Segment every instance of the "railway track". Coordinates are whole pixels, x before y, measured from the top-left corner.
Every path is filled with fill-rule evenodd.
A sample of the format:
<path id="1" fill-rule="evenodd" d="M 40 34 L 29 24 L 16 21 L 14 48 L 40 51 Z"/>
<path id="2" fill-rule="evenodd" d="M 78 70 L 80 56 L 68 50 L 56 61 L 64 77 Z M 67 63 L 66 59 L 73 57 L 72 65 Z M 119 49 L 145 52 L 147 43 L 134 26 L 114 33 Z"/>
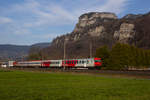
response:
<path id="1" fill-rule="evenodd" d="M 146 78 L 150 79 L 150 70 L 130 70 L 122 71 L 106 70 L 100 70 L 92 69 L 94 70 L 84 69 L 64 69 L 66 70 L 62 69 L 46 68 L 4 68 L 7 70 L 20 70 L 25 71 L 40 72 L 44 72 L 51 73 L 49 72 L 56 73 L 54 72 L 65 73 L 69 73 L 82 74 L 80 73 L 85 74 L 100 75 L 116 76 L 118 77 L 125 76 L 129 77 L 142 78 Z"/>

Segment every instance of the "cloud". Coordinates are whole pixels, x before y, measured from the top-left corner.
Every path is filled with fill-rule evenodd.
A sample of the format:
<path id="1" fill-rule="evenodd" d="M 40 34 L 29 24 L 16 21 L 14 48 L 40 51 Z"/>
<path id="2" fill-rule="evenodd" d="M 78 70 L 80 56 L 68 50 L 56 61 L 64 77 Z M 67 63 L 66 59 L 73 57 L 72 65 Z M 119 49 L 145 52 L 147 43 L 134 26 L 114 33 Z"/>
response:
<path id="1" fill-rule="evenodd" d="M 72 1 L 68 0 L 62 0 L 58 2 L 57 0 L 24 0 L 24 1 L 14 4 L 10 5 L 4 9 L 3 8 L 3 12 L 0 13 L 0 24 L 8 24 L 2 27 L 6 27 L 2 30 L 1 29 L 0 35 L 4 30 L 6 34 L 7 33 L 12 33 L 16 35 L 38 35 L 43 33 L 45 37 L 49 37 L 53 38 L 59 35 L 58 33 L 65 33 L 67 30 L 64 31 L 64 28 L 68 26 L 72 26 L 73 27 L 77 22 L 79 16 L 84 13 L 91 12 L 113 12 L 119 15 L 125 11 L 129 0 L 89 0 L 91 1 L 83 0 L 76 0 Z M 55 30 L 56 28 L 61 26 L 61 30 L 59 27 L 60 32 L 56 32 L 48 30 L 48 28 L 55 27 Z M 42 30 L 44 30 L 41 32 L 36 32 L 41 29 Z M 7 17 L 1 17 L 3 16 L 9 16 Z M 73 30 L 69 30 L 71 32 Z M 45 33 L 50 33 L 48 34 Z"/>
<path id="2" fill-rule="evenodd" d="M 90 5 L 91 4 L 86 4 L 89 6 L 85 6 L 84 8 L 84 6 L 79 9 L 76 10 L 76 14 L 80 15 L 84 13 L 91 12 L 112 12 L 118 15 L 123 13 L 127 8 L 128 2 L 130 0 L 105 0 L 105 3 L 103 0 L 99 0 L 99 3 L 97 0 L 96 4 Z"/>
<path id="3" fill-rule="evenodd" d="M 26 27 L 39 27 L 45 25 L 43 26 L 47 25 L 56 26 L 64 25 L 73 24 L 75 17 L 76 16 L 73 16 L 71 12 L 68 11 L 59 5 L 51 3 L 49 3 L 45 5 L 44 5 L 37 1 L 33 0 L 29 1 L 31 0 L 26 0 L 24 3 L 12 5 L 11 8 L 10 6 L 11 10 L 7 12 L 12 14 L 14 14 L 14 13 L 18 15 L 22 15 L 17 17 L 21 17 L 22 17 L 23 20 L 24 20 L 23 25 Z M 27 19 L 25 18 L 28 15 L 33 16 L 29 19 Z M 26 16 L 24 17 L 21 16 Z"/>
<path id="4" fill-rule="evenodd" d="M 117 14 L 123 13 L 125 10 L 127 6 L 128 2 L 128 0 L 109 0 L 105 3 L 106 4 L 99 8 L 101 11 L 109 11 L 113 12 Z"/>
<path id="5" fill-rule="evenodd" d="M 13 20 L 7 17 L 1 17 L 0 15 L 0 24 L 6 24 L 14 22 L 13 21 Z"/>
<path id="6" fill-rule="evenodd" d="M 67 25 L 71 25 L 76 23 L 79 16 L 84 13 L 91 12 L 113 12 L 117 14 L 124 12 L 128 0 L 108 0 L 104 2 L 103 0 L 95 0 L 88 2 L 85 0 L 76 0 L 78 1 L 73 3 L 77 4 L 79 5 L 70 9 L 72 10 L 68 9 L 64 9 L 66 8 L 64 7 L 68 5 L 64 5 L 57 3 L 51 3 L 51 2 L 44 5 L 38 1 L 33 0 L 31 1 L 27 0 L 24 4 L 20 5 L 15 5 L 15 10 L 16 8 L 18 12 L 18 8 L 22 13 L 22 11 L 27 12 L 33 16 L 34 16 L 34 19 L 26 22 L 26 23 L 23 24 L 27 27 L 36 27 L 48 25 L 53 26 Z M 100 3 L 103 1 L 103 4 Z M 82 3 L 85 3 L 83 6 Z"/>
<path id="7" fill-rule="evenodd" d="M 35 38 L 46 39 L 52 39 L 58 36 L 58 34 L 55 34 L 50 33 L 46 34 L 42 34 L 34 37 L 37 37 Z"/>
<path id="8" fill-rule="evenodd" d="M 13 14 L 22 15 L 20 16 L 24 22 L 22 22 L 25 28 L 26 27 L 38 27 L 47 25 L 54 26 L 67 25 L 71 25 L 76 23 L 79 16 L 84 13 L 91 12 L 113 12 L 119 14 L 123 12 L 127 3 L 128 0 L 93 0 L 88 2 L 85 0 L 81 0 L 73 1 L 73 3 L 76 7 L 73 6 L 72 8 L 68 9 L 65 7 L 70 4 L 69 3 L 71 1 L 67 0 L 62 0 L 62 2 L 61 3 L 57 2 L 58 3 L 47 2 L 47 4 L 44 3 L 44 5 L 41 1 L 35 0 L 24 0 L 26 1 L 20 4 L 18 4 L 12 5 L 11 10 L 8 12 L 12 12 Z M 29 16 L 31 16 L 31 18 L 26 18 L 27 14 Z M 67 2 L 68 2 L 68 4 L 65 5 L 63 4 Z M 24 15 L 26 17 L 21 17 Z M 84 2 L 84 6 L 83 4 Z"/>
<path id="9" fill-rule="evenodd" d="M 31 32 L 27 29 L 23 28 L 19 28 L 13 31 L 13 33 L 17 35 L 24 35 L 31 34 Z"/>

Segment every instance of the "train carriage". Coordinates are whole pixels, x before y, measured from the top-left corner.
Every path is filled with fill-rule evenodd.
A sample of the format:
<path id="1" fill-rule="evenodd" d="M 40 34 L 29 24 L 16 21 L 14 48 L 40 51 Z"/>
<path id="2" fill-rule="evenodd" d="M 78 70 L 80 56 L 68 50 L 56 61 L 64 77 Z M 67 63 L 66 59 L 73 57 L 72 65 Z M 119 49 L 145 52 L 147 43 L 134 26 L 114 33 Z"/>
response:
<path id="1" fill-rule="evenodd" d="M 43 61 L 38 60 L 40 61 L 25 61 L 15 62 L 14 61 L 13 66 L 18 67 L 40 67 L 41 66 L 41 62 Z"/>
<path id="2" fill-rule="evenodd" d="M 96 67 L 100 67 L 102 63 L 100 58 L 88 58 L 86 59 L 69 59 L 63 60 L 62 65 L 69 68 L 71 67 L 72 69 L 72 67 L 79 68 L 81 67 L 88 68 Z"/>
<path id="3" fill-rule="evenodd" d="M 68 68 L 100 68 L 100 67 L 102 64 L 101 58 L 88 58 L 86 59 L 73 59 L 57 60 L 47 60 L 31 61 L 25 61 L 15 62 L 14 61 L 13 66 L 18 67 L 35 67 L 50 68 L 65 68 L 63 67 Z"/>
<path id="4" fill-rule="evenodd" d="M 42 63 L 41 67 L 47 67 L 54 68 L 58 68 L 62 67 L 62 60 L 43 60 Z"/>

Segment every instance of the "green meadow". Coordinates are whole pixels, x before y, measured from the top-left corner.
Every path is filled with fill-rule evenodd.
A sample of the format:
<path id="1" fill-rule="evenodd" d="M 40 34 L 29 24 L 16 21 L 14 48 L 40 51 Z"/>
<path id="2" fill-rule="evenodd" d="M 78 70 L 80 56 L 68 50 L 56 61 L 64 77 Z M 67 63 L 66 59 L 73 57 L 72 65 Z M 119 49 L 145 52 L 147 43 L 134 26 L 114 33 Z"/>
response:
<path id="1" fill-rule="evenodd" d="M 66 73 L 53 73 L 35 72 L 15 71 L 8 71 L 0 70 L 0 100 L 150 100 L 150 80 L 146 79 L 126 78 L 119 78 L 104 76 L 98 75 L 100 76 L 93 75 L 89 75 Z"/>

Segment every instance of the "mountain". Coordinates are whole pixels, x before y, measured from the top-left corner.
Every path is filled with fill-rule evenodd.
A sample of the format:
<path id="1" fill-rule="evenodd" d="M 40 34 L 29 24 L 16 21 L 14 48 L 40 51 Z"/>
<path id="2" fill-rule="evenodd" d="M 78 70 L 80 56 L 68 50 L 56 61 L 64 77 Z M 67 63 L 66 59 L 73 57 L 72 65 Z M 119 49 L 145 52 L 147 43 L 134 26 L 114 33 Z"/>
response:
<path id="1" fill-rule="evenodd" d="M 38 44 L 34 44 L 30 46 L 30 51 L 29 49 L 28 55 L 37 54 L 38 53 L 43 49 L 50 46 L 52 44 L 48 43 L 36 43 Z"/>
<path id="2" fill-rule="evenodd" d="M 79 20 L 74 29 L 71 33 L 64 35 L 58 37 L 53 40 L 50 46 L 44 49 L 43 50 L 43 56 L 48 59 L 61 59 L 63 58 L 64 50 L 64 41 L 66 45 L 66 58 L 85 58 L 90 56 L 90 47 L 92 47 L 92 54 L 94 55 L 97 48 L 101 46 L 106 45 L 111 49 L 111 48 L 114 44 L 118 42 L 127 44 L 134 45 L 140 48 L 149 49 L 150 47 L 150 27 L 149 29 L 150 21 L 150 13 L 137 15 L 129 14 L 125 16 L 122 18 L 117 18 L 117 17 L 114 13 L 104 12 L 92 12 L 81 15 L 79 18 Z"/>
<path id="3" fill-rule="evenodd" d="M 64 42 L 66 45 L 66 58 L 85 58 L 90 57 L 90 51 L 92 52 L 92 56 L 94 56 L 97 48 L 101 46 L 106 45 L 111 49 L 114 44 L 118 42 L 137 46 L 137 47 L 146 49 L 150 49 L 150 27 L 149 29 L 150 21 L 150 13 L 144 14 L 135 15 L 133 14 L 129 14 L 121 18 L 118 18 L 114 13 L 104 12 L 90 12 L 84 14 L 79 17 L 79 20 L 74 29 L 72 32 L 58 37 L 54 39 L 51 43 L 40 43 L 29 46 L 25 46 L 7 45 L 0 45 L 0 59 L 4 59 L 15 60 L 19 58 L 20 60 L 26 56 L 30 53 L 38 53 L 40 50 L 40 54 L 42 54 L 42 58 L 47 59 L 63 59 L 64 49 Z"/>
<path id="4" fill-rule="evenodd" d="M 44 42 L 46 43 L 37 43 L 30 46 L 32 47 L 37 47 L 44 48 L 50 46 L 50 43 Z"/>
<path id="5" fill-rule="evenodd" d="M 3 60 L 12 60 L 23 59 L 24 57 L 28 55 L 28 53 L 30 46 L 12 45 L 6 44 L 8 45 L 0 45 L 0 59 Z"/>
<path id="6" fill-rule="evenodd" d="M 38 44 L 34 44 L 30 46 L 24 45 L 12 45 L 8 44 L 4 45 L 0 45 L 0 60 L 5 60 L 3 61 L 12 60 L 21 60 L 25 59 L 28 55 L 29 51 L 34 48 L 42 49 L 43 48 L 50 46 L 50 43 L 36 43 Z"/>

